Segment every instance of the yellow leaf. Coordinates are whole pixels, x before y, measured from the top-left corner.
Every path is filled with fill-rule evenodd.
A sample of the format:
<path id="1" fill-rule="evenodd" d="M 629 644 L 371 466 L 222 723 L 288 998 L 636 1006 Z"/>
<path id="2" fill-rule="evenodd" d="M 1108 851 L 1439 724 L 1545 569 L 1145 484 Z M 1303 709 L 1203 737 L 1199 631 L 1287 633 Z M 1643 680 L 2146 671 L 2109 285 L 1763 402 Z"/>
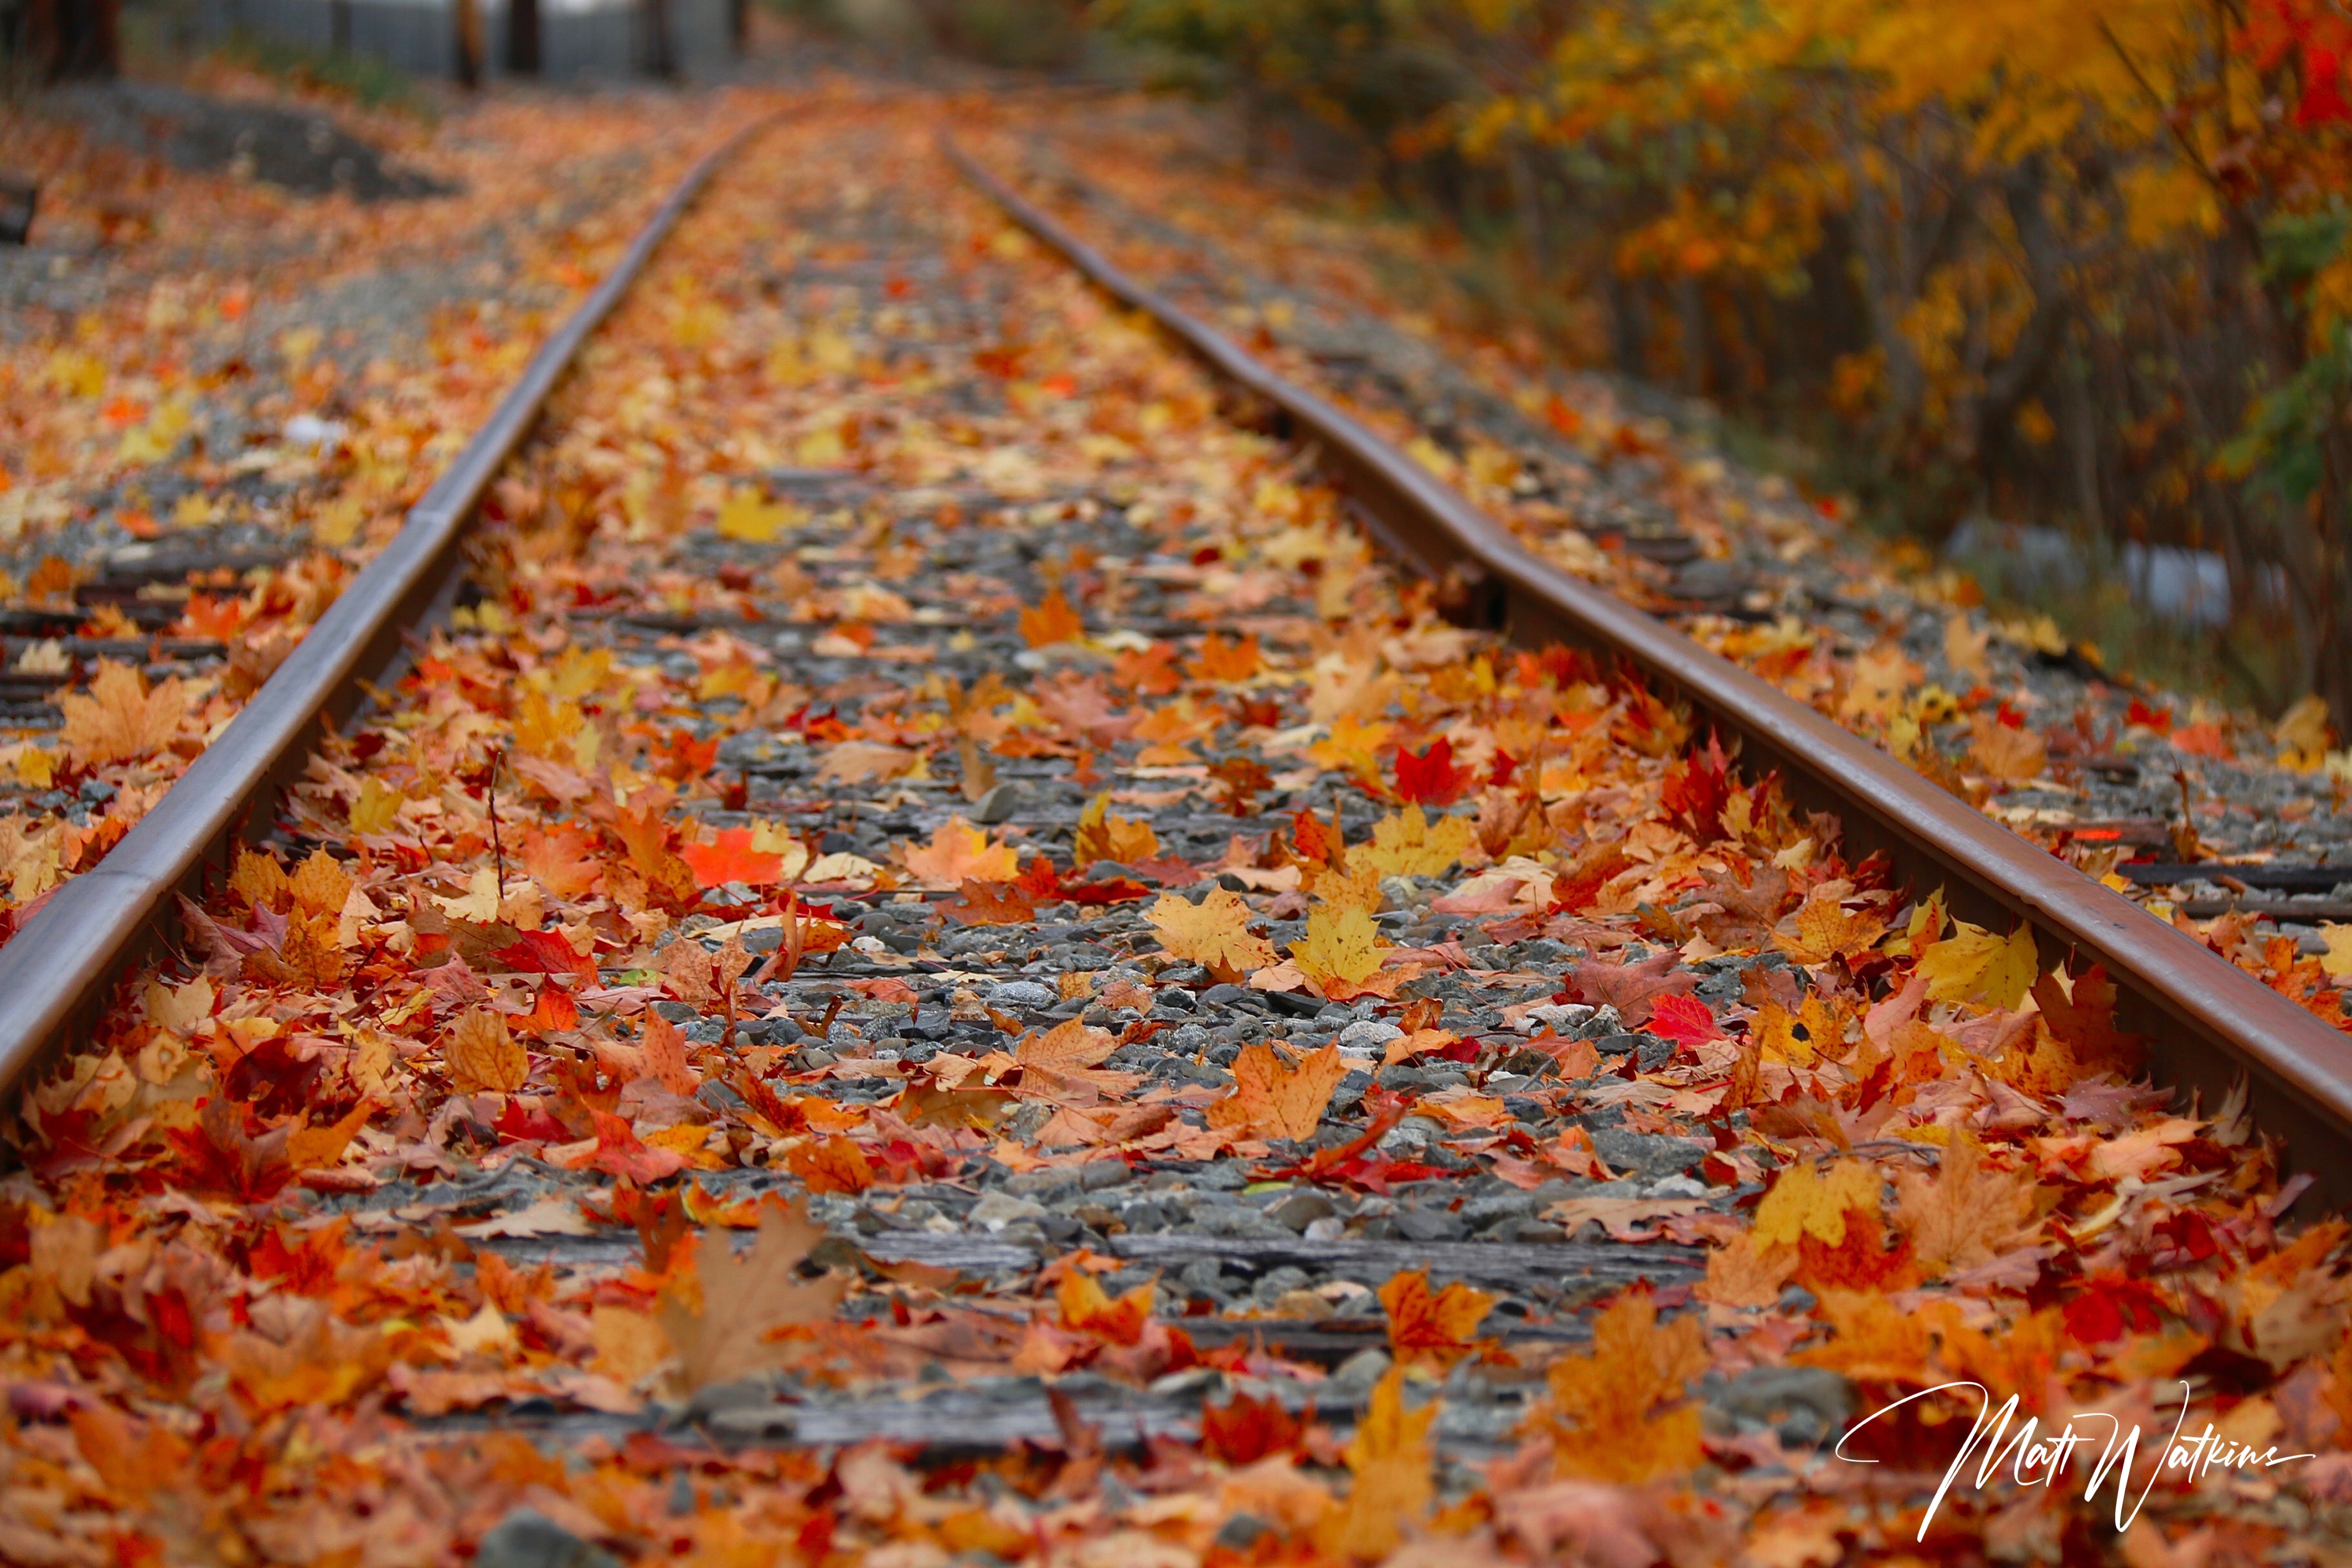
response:
<path id="1" fill-rule="evenodd" d="M 724 537 L 740 542 L 761 543 L 772 542 L 780 533 L 804 520 L 805 513 L 785 502 L 767 502 L 758 491 L 750 489 L 737 490 L 721 505 L 716 523 L 717 531 Z"/>
<path id="2" fill-rule="evenodd" d="M 315 850 L 289 879 L 289 889 L 296 903 L 312 914 L 340 913 L 354 885 L 353 878 L 324 848 Z"/>
<path id="3" fill-rule="evenodd" d="M 1986 655 L 1990 633 L 1972 626 L 1967 616 L 1955 615 L 1947 622 L 1944 643 L 1946 663 L 1955 674 L 1980 680 L 1990 673 Z"/>
<path id="4" fill-rule="evenodd" d="M 1906 691 L 1925 673 L 1905 656 L 1899 645 L 1890 642 L 1854 656 L 1852 679 L 1837 715 L 1843 721 L 1872 720 L 1884 722 L 1899 708 Z"/>
<path id="5" fill-rule="evenodd" d="M 2016 1008 L 2042 972 L 2032 927 L 2022 925 L 2004 938 L 1966 922 L 1957 922 L 1956 934 L 1920 950 L 1916 970 L 1929 980 L 1927 994 L 1932 1002 L 1967 1001 L 2005 1010 Z"/>
<path id="6" fill-rule="evenodd" d="M 1444 816 L 1431 823 L 1419 803 L 1409 804 L 1402 812 L 1390 814 L 1374 824 L 1370 843 L 1351 849 L 1349 860 L 1362 859 L 1383 876 L 1435 877 L 1461 860 L 1475 839 L 1475 826 L 1467 816 Z"/>
<path id="7" fill-rule="evenodd" d="M 351 808 L 349 819 L 350 828 L 354 837 L 381 835 L 388 832 L 394 825 L 404 796 L 372 775 L 362 779 L 360 791 Z"/>
<path id="8" fill-rule="evenodd" d="M 2320 926 L 2320 933 L 2328 949 L 2320 960 L 2321 967 L 2326 973 L 2339 979 L 2352 976 L 2352 924 L 2329 922 Z"/>
<path id="9" fill-rule="evenodd" d="M 522 1088 L 528 1078 L 528 1058 L 523 1046 L 509 1036 L 506 1016 L 490 1008 L 478 1005 L 453 1021 L 444 1043 L 444 1058 L 456 1089 L 462 1092 L 513 1092 Z"/>
<path id="10" fill-rule="evenodd" d="M 142 759 L 172 742 L 187 706 L 184 683 L 175 677 L 150 689 L 142 673 L 129 664 L 105 659 L 90 683 L 88 695 L 68 693 L 58 700 L 64 717 L 63 736 L 71 752 L 85 764 L 97 765 Z"/>
<path id="11" fill-rule="evenodd" d="M 1848 1212 L 1858 1210 L 1873 1216 L 1879 1212 L 1881 1182 L 1875 1171 L 1856 1160 L 1837 1161 L 1826 1177 L 1817 1173 L 1811 1163 L 1802 1161 L 1784 1170 L 1771 1191 L 1758 1204 L 1750 1233 L 1757 1246 L 1794 1246 L 1807 1234 L 1829 1247 L 1840 1247 L 1844 1243 Z"/>
<path id="12" fill-rule="evenodd" d="M 1176 959 L 1202 964 L 1226 975 L 1244 973 L 1273 964 L 1277 957 L 1271 943 L 1247 931 L 1251 910 L 1236 893 L 1216 888 L 1196 905 L 1177 894 L 1162 894 L 1145 916 L 1158 933 L 1162 949 Z"/>
<path id="13" fill-rule="evenodd" d="M 297 1129 L 289 1135 L 285 1149 L 290 1163 L 297 1169 L 321 1167 L 338 1163 L 353 1135 L 366 1123 L 374 1107 L 364 1100 L 337 1121 L 324 1127 Z"/>
<path id="14" fill-rule="evenodd" d="M 1301 971 L 1319 985 L 1335 979 L 1349 985 L 1359 984 L 1379 970 L 1384 951 L 1378 940 L 1378 929 L 1370 913 L 1358 903 L 1336 904 L 1321 903 L 1310 911 L 1305 939 L 1292 945 L 1291 954 Z"/>
<path id="15" fill-rule="evenodd" d="M 1335 1507 L 1318 1531 L 1318 1544 L 1333 1555 L 1370 1560 L 1385 1557 L 1399 1545 L 1404 1521 L 1425 1514 L 1434 1496 L 1431 1429 L 1441 1409 L 1435 1400 L 1418 1411 L 1408 1411 L 1403 1403 L 1404 1372 L 1394 1366 L 1375 1386 L 1366 1414 L 1343 1454 L 1354 1479 L 1348 1500 Z"/>

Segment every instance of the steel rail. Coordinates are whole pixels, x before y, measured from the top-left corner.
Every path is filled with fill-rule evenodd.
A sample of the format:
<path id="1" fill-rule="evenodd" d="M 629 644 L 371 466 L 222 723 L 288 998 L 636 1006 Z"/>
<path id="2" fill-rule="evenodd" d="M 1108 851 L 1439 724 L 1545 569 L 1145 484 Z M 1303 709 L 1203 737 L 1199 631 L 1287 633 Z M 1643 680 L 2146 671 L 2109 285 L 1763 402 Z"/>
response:
<path id="1" fill-rule="evenodd" d="M 1561 641 L 1622 658 L 1740 745 L 1749 768 L 1777 768 L 1796 804 L 1839 814 L 1849 845 L 1886 852 L 1898 876 L 1916 889 L 1943 886 L 1954 912 L 1984 924 L 2029 922 L 2045 966 L 2073 953 L 2103 963 L 2118 986 L 2118 1024 L 2148 1036 L 2152 1065 L 2163 1079 L 2200 1090 L 2210 1109 L 2243 1073 L 2259 1126 L 2284 1142 L 2288 1163 L 2315 1176 L 2308 1203 L 2344 1202 L 2352 1194 L 2352 1039 L 2176 929 L 2003 827 L 1844 729 L 1641 610 L 1537 557 L 1468 500 L 1345 411 L 1274 372 L 1213 328 L 1138 280 L 941 133 L 940 149 L 960 173 L 1021 226 L 1121 303 L 1150 317 L 1221 374 L 1278 410 L 1294 437 L 1314 442 L 1352 498 L 1369 509 L 1384 542 L 1427 574 L 1469 586 L 1489 625 L 1522 642 Z"/>
<path id="2" fill-rule="evenodd" d="M 635 237 L 619 262 L 541 346 L 470 441 L 407 513 L 395 538 L 368 563 L 217 738 L 95 868 L 59 887 L 0 952 L 0 1091 L 13 1088 L 46 1058 L 52 1046 L 92 1020 L 125 969 L 163 937 L 172 895 L 188 887 L 207 864 L 223 864 L 245 826 L 271 819 L 279 791 L 302 765 L 316 737 L 352 711 L 366 682 L 379 683 L 404 656 L 404 635 L 455 594 L 465 528 L 489 483 L 525 437 L 581 349 L 623 298 L 714 172 L 750 138 L 777 118 L 772 112 L 740 128 L 695 163 Z"/>

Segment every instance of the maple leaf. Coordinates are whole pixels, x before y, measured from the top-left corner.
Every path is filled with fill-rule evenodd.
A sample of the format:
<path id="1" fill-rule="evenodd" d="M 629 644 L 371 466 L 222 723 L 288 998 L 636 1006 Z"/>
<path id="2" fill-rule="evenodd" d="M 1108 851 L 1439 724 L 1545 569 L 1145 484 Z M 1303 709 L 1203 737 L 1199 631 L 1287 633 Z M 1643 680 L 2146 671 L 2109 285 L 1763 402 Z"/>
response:
<path id="1" fill-rule="evenodd" d="M 784 858 L 778 854 L 762 852 L 753 847 L 754 830 L 748 826 L 719 828 L 711 843 L 683 843 L 676 853 L 690 869 L 698 886 L 709 889 L 732 881 L 754 887 L 771 886 L 784 875 Z"/>
<path id="2" fill-rule="evenodd" d="M 590 1114 L 595 1133 L 596 1144 L 586 1164 L 643 1186 L 675 1173 L 688 1163 L 685 1157 L 670 1148 L 650 1146 L 639 1139 L 631 1122 L 617 1114 L 591 1108 Z"/>
<path id="3" fill-rule="evenodd" d="M 1688 1471 L 1701 1459 L 1701 1414 L 1682 1400 L 1688 1383 L 1708 1364 L 1702 1320 L 1689 1314 L 1660 1326 L 1654 1302 L 1645 1289 L 1622 1294 L 1595 1318 L 1591 1352 L 1555 1361 L 1549 1374 L 1549 1396 L 1530 1416 L 1529 1426 L 1549 1432 L 1558 1473 L 1630 1484 Z"/>
<path id="4" fill-rule="evenodd" d="M 959 900 L 940 907 L 943 915 L 961 923 L 972 926 L 1009 926 L 1027 924 L 1035 919 L 1035 906 L 1023 889 L 1012 884 L 963 881 Z"/>
<path id="5" fill-rule="evenodd" d="M 1727 762 L 1717 736 L 1711 733 L 1705 751 L 1695 750 L 1670 768 L 1662 784 L 1660 806 L 1667 821 L 1686 830 L 1696 843 L 1706 846 L 1724 837 L 1723 811 L 1734 790 Z"/>
<path id="6" fill-rule="evenodd" d="M 1085 634 L 1084 621 L 1059 587 L 1055 587 L 1037 606 L 1023 609 L 1018 616 L 1018 628 L 1026 645 L 1032 648 L 1083 640 Z"/>
<path id="7" fill-rule="evenodd" d="M 1276 963 L 1277 954 L 1269 942 L 1247 931 L 1251 910 L 1239 895 L 1221 888 L 1213 889 L 1197 905 L 1174 893 L 1162 894 L 1145 913 L 1164 951 L 1179 960 L 1202 964 L 1222 979 L 1231 980 Z"/>
<path id="8" fill-rule="evenodd" d="M 1709 1256 L 1706 1279 L 1693 1292 L 1699 1300 L 1727 1307 L 1763 1307 L 1776 1304 L 1799 1261 L 1787 1248 L 1769 1248 L 1759 1245 L 1751 1235 L 1737 1235 Z"/>
<path id="9" fill-rule="evenodd" d="M 1304 938 L 1291 946 L 1291 956 L 1304 973 L 1330 997 L 1339 1000 L 1339 991 L 1351 992 L 1381 969 L 1385 951 L 1379 941 L 1378 928 L 1368 911 L 1358 903 L 1336 904 L 1326 902 L 1310 910 Z"/>
<path id="10" fill-rule="evenodd" d="M 1474 771 L 1454 766 L 1450 739 L 1441 736 L 1423 752 L 1413 753 L 1400 746 L 1396 753 L 1394 795 L 1402 801 L 1441 807 L 1460 799 L 1476 783 Z"/>
<path id="11" fill-rule="evenodd" d="M 770 502 L 756 489 L 745 488 L 736 490 L 720 505 L 714 527 L 722 537 L 745 542 L 766 543 L 773 542 L 781 532 L 805 520 L 806 513 L 787 502 Z"/>
<path id="12" fill-rule="evenodd" d="M 1969 1001 L 2004 1010 L 2016 1009 L 2042 971 L 2032 926 L 2021 924 L 2006 938 L 1965 922 L 1956 922 L 1956 934 L 1919 949 L 1915 971 L 1928 980 L 1927 999 L 1940 1002 Z"/>
<path id="13" fill-rule="evenodd" d="M 1230 815 L 1238 817 L 1256 815 L 1256 795 L 1273 785 L 1273 777 L 1261 763 L 1244 756 L 1228 756 L 1209 768 L 1209 775 L 1215 783 L 1218 804 Z"/>
<path id="14" fill-rule="evenodd" d="M 1213 630 L 1205 637 L 1200 653 L 1187 664 L 1188 673 L 1196 679 L 1221 684 L 1234 684 L 1250 679 L 1265 667 L 1257 637 L 1254 632 L 1230 642 Z"/>
<path id="15" fill-rule="evenodd" d="M 1150 822 L 1108 816 L 1108 794 L 1097 795 L 1082 813 L 1074 836 L 1073 870 L 1080 870 L 1103 859 L 1131 867 L 1154 858 L 1160 845 Z"/>
<path id="16" fill-rule="evenodd" d="M 62 736 L 71 755 L 89 767 L 142 759 L 166 746 L 174 737 L 188 703 L 185 687 L 177 677 L 150 689 L 142 671 L 128 664 L 102 659 L 86 695 L 66 692 L 58 700 L 64 718 Z"/>
<path id="17" fill-rule="evenodd" d="M 301 1127 L 289 1131 L 285 1146 L 289 1163 L 299 1170 L 330 1166 L 340 1161 L 352 1138 L 366 1124 L 376 1107 L 363 1100 L 338 1121 L 321 1127 Z"/>
<path id="18" fill-rule="evenodd" d="M 189 1483 L 190 1444 L 163 1423 L 141 1421 L 127 1416 L 103 1399 L 78 1400 L 66 1414 L 79 1451 L 108 1491 L 124 1505 L 143 1506 L 172 1494 Z"/>
<path id="19" fill-rule="evenodd" d="M 491 952 L 488 957 L 515 973 L 573 974 L 588 984 L 596 983 L 597 973 L 593 957 L 575 952 L 568 939 L 560 931 L 540 931 L 522 933 L 517 942 Z"/>
<path id="20" fill-rule="evenodd" d="M 992 843 L 986 832 L 958 815 L 936 828 L 929 847 L 908 847 L 903 859 L 909 873 L 924 887 L 953 888 L 966 881 L 1005 882 L 1020 869 L 1017 853 L 1010 844 Z"/>
<path id="21" fill-rule="evenodd" d="M 1774 933 L 1774 945 L 1803 965 L 1824 964 L 1837 958 L 1851 958 L 1867 950 L 1885 931 L 1885 922 L 1869 911 L 1848 913 L 1835 892 L 1818 888 L 1810 892 L 1795 914 Z"/>
<path id="22" fill-rule="evenodd" d="M 1917 1172 L 1901 1171 L 1894 1178 L 1899 1197 L 1896 1223 L 1912 1243 L 1913 1256 L 1924 1278 L 1930 1279 L 1979 1267 L 2011 1248 L 2027 1244 L 2035 1232 L 2035 1184 L 2030 1173 L 1995 1171 L 1987 1166 L 1983 1147 L 1961 1130 L 1946 1145 L 1938 1172 L 1932 1180 Z"/>
<path id="23" fill-rule="evenodd" d="M 1132 1075 L 1097 1071 L 1100 1063 L 1118 1048 L 1118 1041 L 1109 1032 L 1072 1018 L 1062 1022 L 1047 1032 L 1025 1034 L 1014 1049 L 1014 1059 L 1024 1070 L 1024 1086 L 1032 1076 L 1042 1080 L 1050 1091 L 1066 1096 L 1076 1090 L 1087 1098 L 1132 1087 L 1136 1080 Z"/>
<path id="24" fill-rule="evenodd" d="M 1719 905 L 1720 913 L 1699 913 L 1692 921 L 1709 940 L 1726 950 L 1754 948 L 1769 939 L 1789 895 L 1789 873 L 1775 867 L 1766 867 L 1744 883 L 1727 871 L 1712 875 L 1699 890 L 1700 899 Z"/>
<path id="25" fill-rule="evenodd" d="M 1370 1560 L 1384 1558 L 1399 1545 L 1404 1521 L 1425 1514 L 1434 1496 L 1431 1429 L 1440 1412 L 1434 1400 L 1417 1412 L 1405 1409 L 1403 1367 L 1392 1367 L 1374 1387 L 1366 1412 L 1343 1456 L 1354 1479 L 1347 1500 L 1328 1513 L 1318 1530 L 1318 1544 L 1336 1556 Z"/>
<path id="26" fill-rule="evenodd" d="M 1663 994 L 1654 999 L 1651 1017 L 1645 1026 L 1646 1032 L 1660 1038 L 1670 1040 L 1685 1049 L 1694 1051 L 1701 1044 L 1723 1037 L 1723 1032 L 1706 1005 L 1694 995 Z"/>
<path id="27" fill-rule="evenodd" d="M 2071 994 L 2055 971 L 2035 979 L 2031 991 L 2049 1032 L 2063 1044 L 2083 1078 L 2107 1072 L 2128 1074 L 2137 1069 L 2144 1052 L 2145 1037 L 2115 1028 L 2114 1013 L 2118 991 L 2103 965 L 2095 964 L 2071 980 Z"/>
<path id="28" fill-rule="evenodd" d="M 1476 838 L 1475 825 L 1466 817 L 1440 816 L 1433 822 L 1416 801 L 1374 823 L 1370 841 L 1348 852 L 1350 861 L 1361 860 L 1382 876 L 1436 877 L 1461 860 Z"/>
<path id="29" fill-rule="evenodd" d="M 682 1096 L 693 1094 L 699 1086 L 699 1079 L 687 1058 L 685 1034 L 672 1022 L 655 1011 L 646 1011 L 641 1046 L 645 1072 L 672 1094 Z"/>
<path id="30" fill-rule="evenodd" d="M 544 887 L 564 899 L 580 899 L 588 895 L 597 883 L 604 870 L 593 833 L 578 824 L 565 823 L 540 829 L 524 838 L 518 856 L 523 868 Z M 354 832 L 359 830 L 354 806 Z"/>
<path id="31" fill-rule="evenodd" d="M 877 1178 L 866 1152 L 855 1139 L 835 1135 L 813 1138 L 787 1151 L 786 1165 L 812 1192 L 856 1194 L 873 1185 Z"/>
<path id="32" fill-rule="evenodd" d="M 1428 1360 L 1446 1368 L 1475 1351 L 1475 1335 L 1497 1299 L 1457 1280 L 1434 1294 L 1430 1289 L 1427 1269 L 1394 1275 L 1377 1293 L 1388 1315 L 1390 1344 L 1400 1364 Z"/>
<path id="33" fill-rule="evenodd" d="M 1209 1127 L 1233 1137 L 1276 1137 L 1302 1141 L 1312 1138 L 1337 1085 L 1350 1068 L 1334 1043 L 1293 1063 L 1264 1042 L 1253 1042 L 1243 1049 L 1231 1068 L 1236 1083 L 1234 1094 L 1207 1107 Z"/>
<path id="34" fill-rule="evenodd" d="M 1314 1417 L 1311 1405 L 1303 1417 L 1291 1415 L 1279 1401 L 1270 1396 L 1260 1400 L 1238 1392 L 1222 1407 L 1204 1400 L 1201 1418 L 1202 1445 L 1205 1454 L 1227 1465 L 1236 1467 L 1251 1465 L 1272 1455 L 1295 1451 L 1299 1447 Z"/>
<path id="35" fill-rule="evenodd" d="M 778 1329 L 814 1326 L 828 1321 L 854 1282 L 845 1275 L 830 1275 L 815 1281 L 802 1280 L 797 1270 L 825 1231 L 808 1217 L 803 1198 L 786 1205 L 772 1198 L 763 1206 L 752 1247 L 739 1257 L 730 1247 L 707 1245 L 695 1255 L 700 1299 L 698 1308 L 673 1292 L 663 1295 L 658 1318 L 678 1360 L 677 1376 L 686 1393 L 740 1379 L 783 1363 L 790 1353 L 768 1339 Z"/>
<path id="36" fill-rule="evenodd" d="M 1801 1162 L 1781 1171 L 1773 1187 L 1758 1204 L 1750 1233 L 1758 1246 L 1795 1246 L 1807 1236 L 1833 1247 L 1843 1245 L 1851 1214 L 1859 1212 L 1874 1219 L 1880 1212 L 1881 1180 L 1874 1170 L 1854 1159 L 1836 1161 L 1826 1177 L 1819 1174 L 1811 1162 Z"/>
<path id="37" fill-rule="evenodd" d="M 1581 1000 L 1592 1005 L 1613 1006 L 1626 1028 L 1638 1029 L 1650 1018 L 1655 998 L 1695 992 L 1698 977 L 1681 964 L 1680 954 L 1670 948 L 1639 963 L 1621 963 L 1593 961 L 1572 965 L 1566 978 Z"/>
<path id="38" fill-rule="evenodd" d="M 443 1058 L 455 1088 L 461 1092 L 513 1092 L 521 1089 L 528 1079 L 529 1064 L 524 1047 L 510 1037 L 505 1015 L 484 1005 L 467 1009 L 451 1023 L 443 1042 Z"/>
<path id="39" fill-rule="evenodd" d="M 912 750 L 875 742 L 845 740 L 829 748 L 811 781 L 816 784 L 852 784 L 896 778 L 912 770 L 921 754 Z"/>
<path id="40" fill-rule="evenodd" d="M 1092 1335 L 1115 1345 L 1132 1346 L 1139 1342 L 1150 1321 L 1155 1289 L 1148 1280 L 1113 1300 L 1092 1276 L 1081 1268 L 1066 1269 L 1056 1288 L 1056 1302 L 1065 1329 Z"/>
<path id="41" fill-rule="evenodd" d="M 2048 764 L 2047 746 L 2041 736 L 2031 730 L 2004 722 L 1994 712 L 1979 711 L 1971 717 L 1969 758 L 1979 772 L 1988 777 L 2021 782 L 2038 777 Z"/>

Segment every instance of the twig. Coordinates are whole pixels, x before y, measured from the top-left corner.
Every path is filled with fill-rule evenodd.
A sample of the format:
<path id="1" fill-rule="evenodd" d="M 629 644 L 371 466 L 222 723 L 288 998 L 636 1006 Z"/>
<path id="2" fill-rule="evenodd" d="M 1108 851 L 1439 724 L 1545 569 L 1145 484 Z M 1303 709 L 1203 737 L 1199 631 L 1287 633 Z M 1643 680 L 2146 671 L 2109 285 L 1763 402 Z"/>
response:
<path id="1" fill-rule="evenodd" d="M 496 780 L 503 760 L 503 747 L 492 749 L 486 782 L 489 822 L 491 829 L 499 899 L 503 900 L 505 878 L 502 843 L 496 798 Z"/>

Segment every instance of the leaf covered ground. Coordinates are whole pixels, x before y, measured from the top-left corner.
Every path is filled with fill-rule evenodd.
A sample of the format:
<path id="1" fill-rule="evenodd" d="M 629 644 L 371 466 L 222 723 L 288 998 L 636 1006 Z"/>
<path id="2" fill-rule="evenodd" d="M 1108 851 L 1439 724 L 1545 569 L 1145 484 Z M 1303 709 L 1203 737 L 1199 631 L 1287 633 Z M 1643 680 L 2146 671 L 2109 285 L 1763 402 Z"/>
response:
<path id="1" fill-rule="evenodd" d="M 2238 1101 L 2197 1104 L 2150 1088 L 2098 971 L 2043 973 L 2029 941 L 1952 921 L 1935 889 L 1902 889 L 1647 691 L 1564 649 L 1515 649 L 1454 626 L 1375 558 L 1304 452 L 1253 430 L 1193 365 L 1091 292 L 955 183 L 912 107 L 819 106 L 765 133 L 719 178 L 642 281 L 486 509 L 467 601 L 373 717 L 313 758 L 273 837 L 185 911 L 184 949 L 134 977 L 80 1051 L 25 1097 L 0 1201 L 1 1555 L 32 1563 L 625 1561 L 1123 1563 L 2332 1560 L 2343 1552 L 2352 1382 L 2341 1221 L 2287 1219 L 2297 1189 Z M 2050 1422 L 2097 1409 L 2167 1432 L 2179 1378 L 2230 1443 L 2316 1456 L 2279 1468 L 2159 1475 L 2128 1533 L 2079 1486 L 1955 1488 L 1923 1531 L 1962 1405 L 1916 1404 L 1834 1458 L 1837 1435 L 1906 1393 L 1972 1378 Z M 2334 977 L 2293 952 L 2271 955 L 2329 1002 Z M 152 690 L 104 721 L 143 742 Z"/>

